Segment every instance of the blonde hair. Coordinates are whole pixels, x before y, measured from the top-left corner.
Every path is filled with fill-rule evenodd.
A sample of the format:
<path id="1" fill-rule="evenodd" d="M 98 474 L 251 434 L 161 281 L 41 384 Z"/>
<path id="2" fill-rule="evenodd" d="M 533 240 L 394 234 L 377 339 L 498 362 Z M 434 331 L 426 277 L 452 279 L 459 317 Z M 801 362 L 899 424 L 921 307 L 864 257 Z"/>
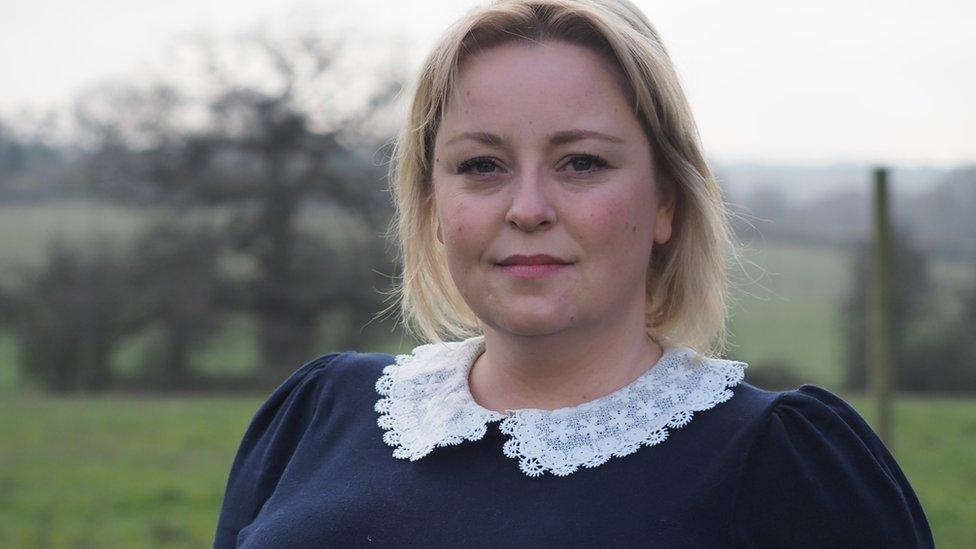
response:
<path id="1" fill-rule="evenodd" d="M 724 349 L 726 312 L 726 258 L 735 251 L 719 186 L 702 155 L 697 128 L 669 56 L 655 29 L 638 8 L 626 0 L 500 0 L 467 15 L 445 33 L 424 62 L 414 89 L 405 124 L 394 145 L 390 180 L 397 207 L 392 231 L 399 245 L 403 272 L 397 291 L 404 321 L 420 336 L 435 342 L 443 337 L 462 338 L 480 333 L 479 322 L 461 296 L 448 271 L 442 244 L 437 239 L 431 175 L 434 140 L 462 62 L 470 55 L 501 44 L 519 41 L 561 41 L 587 46 L 615 61 L 627 86 L 637 116 L 649 137 L 659 180 L 671 185 L 677 199 L 672 237 L 666 244 L 654 246 L 647 281 L 647 334 L 662 344 L 687 346 L 704 353 L 720 353 Z"/>

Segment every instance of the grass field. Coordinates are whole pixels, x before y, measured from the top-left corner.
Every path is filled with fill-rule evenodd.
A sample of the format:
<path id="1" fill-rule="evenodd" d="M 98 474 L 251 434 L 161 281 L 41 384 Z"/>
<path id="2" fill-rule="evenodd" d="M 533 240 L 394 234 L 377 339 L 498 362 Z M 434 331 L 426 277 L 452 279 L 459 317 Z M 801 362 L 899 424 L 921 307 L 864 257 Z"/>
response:
<path id="1" fill-rule="evenodd" d="M 207 547 L 211 541 L 228 469 L 243 431 L 261 399 L 256 397 L 146 398 L 135 397 L 63 398 L 36 396 L 7 397 L 0 408 L 0 543 L 5 548 Z M 895 407 L 896 434 L 891 448 L 921 500 L 940 548 L 976 548 L 976 400 L 904 397 Z M 870 420 L 870 411 L 865 400 L 845 395 Z"/>
<path id="2" fill-rule="evenodd" d="M 0 536 L 0 547 L 120 547 L 205 547 L 211 538 L 230 461 L 248 420 L 260 401 L 255 398 L 150 399 L 135 397 L 90 398 L 6 397 L 0 410 Z"/>
<path id="3" fill-rule="evenodd" d="M 746 250 L 746 258 L 757 266 L 732 273 L 733 284 L 730 329 L 730 354 L 736 358 L 760 367 L 766 362 L 781 361 L 793 369 L 802 381 L 832 387 L 838 387 L 842 379 L 842 357 L 843 349 L 840 304 L 848 284 L 848 257 L 839 250 L 827 248 L 807 248 L 778 244 L 771 244 L 758 248 Z"/>
<path id="4" fill-rule="evenodd" d="M 895 432 L 888 444 L 919 497 L 931 525 L 937 548 L 976 548 L 976 398 L 930 398 L 907 396 L 896 402 L 893 417 Z M 875 415 L 868 399 L 844 395 L 870 423 Z"/>

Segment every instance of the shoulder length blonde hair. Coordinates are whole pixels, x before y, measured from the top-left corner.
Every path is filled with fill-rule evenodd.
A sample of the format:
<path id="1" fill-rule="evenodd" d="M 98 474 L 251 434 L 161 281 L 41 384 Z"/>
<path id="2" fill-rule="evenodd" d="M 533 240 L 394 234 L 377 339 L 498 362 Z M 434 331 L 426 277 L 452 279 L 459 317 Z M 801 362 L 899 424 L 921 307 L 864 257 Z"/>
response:
<path id="1" fill-rule="evenodd" d="M 500 0 L 470 13 L 452 26 L 441 38 L 423 64 L 412 94 L 406 121 L 394 145 L 390 180 L 397 208 L 392 231 L 398 244 L 403 273 L 396 291 L 404 320 L 420 337 L 439 342 L 442 337 L 463 338 L 481 333 L 479 321 L 464 301 L 451 278 L 442 245 L 436 237 L 436 216 L 431 177 L 434 141 L 461 64 L 470 55 L 501 44 L 519 41 L 563 41 L 592 48 L 617 64 L 652 147 L 659 182 L 670 184 L 677 195 L 673 234 L 667 245 L 654 246 L 647 282 L 647 334 L 662 344 L 687 346 L 704 353 L 717 354 L 724 350 L 726 309 L 726 259 L 734 250 L 720 189 L 702 154 L 697 129 L 671 60 L 655 29 L 638 8 L 626 0 Z"/>

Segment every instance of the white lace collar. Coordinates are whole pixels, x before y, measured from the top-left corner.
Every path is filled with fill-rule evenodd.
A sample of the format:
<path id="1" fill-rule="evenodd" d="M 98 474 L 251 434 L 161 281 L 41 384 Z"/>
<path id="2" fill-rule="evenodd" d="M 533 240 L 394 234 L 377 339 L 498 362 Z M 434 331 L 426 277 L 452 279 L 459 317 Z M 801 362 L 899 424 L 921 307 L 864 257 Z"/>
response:
<path id="1" fill-rule="evenodd" d="M 547 471 L 558 476 L 570 475 L 581 466 L 594 467 L 603 464 L 611 457 L 622 457 L 637 451 L 640 446 L 652 446 L 667 439 L 668 429 L 687 425 L 695 412 L 709 409 L 732 398 L 731 388 L 743 381 L 745 363 L 704 357 L 687 348 L 668 347 L 657 364 L 630 384 L 610 394 L 576 406 L 552 410 L 530 409 L 508 410 L 506 414 L 484 408 L 474 401 L 468 386 L 468 372 L 484 348 L 484 338 L 480 336 L 463 341 L 419 346 L 409 355 L 398 355 L 395 363 L 385 367 L 375 389 L 383 398 L 377 401 L 378 424 L 385 432 L 382 440 L 394 448 L 393 457 L 416 461 L 437 447 L 459 444 L 465 440 L 480 440 L 486 433 L 489 422 L 501 420 L 500 430 L 511 437 L 503 446 L 505 456 L 519 459 L 520 469 L 529 476 L 538 476 Z"/>

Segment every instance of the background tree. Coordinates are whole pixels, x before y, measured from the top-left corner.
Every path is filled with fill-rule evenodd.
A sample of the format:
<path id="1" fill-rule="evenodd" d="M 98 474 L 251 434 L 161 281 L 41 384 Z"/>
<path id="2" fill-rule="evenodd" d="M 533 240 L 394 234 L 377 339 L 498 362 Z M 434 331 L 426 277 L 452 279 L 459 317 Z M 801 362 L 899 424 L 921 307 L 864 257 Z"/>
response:
<path id="1" fill-rule="evenodd" d="M 63 198 L 69 194 L 65 182 L 75 157 L 74 152 L 69 148 L 50 143 L 45 131 L 57 123 L 57 117 L 52 114 L 33 116 L 26 116 L 14 120 L 0 119 L 0 200 L 7 202 L 21 202 L 42 200 L 56 196 Z"/>
<path id="2" fill-rule="evenodd" d="M 203 345 L 221 325 L 224 315 L 221 292 L 226 283 L 218 265 L 219 237 L 207 228 L 181 226 L 171 221 L 164 221 L 151 226 L 141 234 L 132 247 L 129 287 L 138 292 L 150 328 L 159 328 L 160 337 L 155 340 L 148 350 L 142 369 L 147 375 L 171 388 L 183 388 L 193 384 L 190 360 L 191 353 Z"/>
<path id="3" fill-rule="evenodd" d="M 922 392 L 963 392 L 976 390 L 976 339 L 972 335 L 976 319 L 976 279 L 967 287 L 954 289 L 947 293 L 937 294 L 932 285 L 927 254 L 901 231 L 893 241 L 893 257 L 891 322 L 894 387 L 899 390 Z M 856 252 L 852 260 L 854 279 L 844 305 L 844 330 L 847 349 L 846 386 L 853 390 L 865 390 L 867 385 L 866 304 L 869 256 L 866 246 Z"/>
<path id="4" fill-rule="evenodd" d="M 906 366 L 901 375 L 903 386 L 918 391 L 948 393 L 970 393 L 976 390 L 976 338 L 973 333 L 976 322 L 976 277 L 966 287 L 955 289 L 956 294 L 950 298 L 952 306 L 926 320 L 914 322 L 906 337 Z"/>
<path id="5" fill-rule="evenodd" d="M 40 272 L 27 273 L 15 294 L 6 296 L 4 308 L 10 315 L 12 328 L 20 344 L 21 363 L 26 377 L 54 391 L 98 390 L 110 387 L 112 382 L 111 357 L 120 339 L 141 329 L 148 320 L 147 309 L 138 299 L 140 294 L 131 286 L 132 279 L 128 271 L 130 264 L 121 248 L 114 241 L 98 240 L 88 249 L 64 240 L 56 240 L 49 247 L 46 265 Z"/>
<path id="6" fill-rule="evenodd" d="M 354 322 L 366 321 L 363 313 L 381 310 L 381 297 L 376 290 L 389 284 L 380 274 L 393 272 L 381 240 L 390 210 L 384 182 L 384 167 L 372 157 L 379 144 L 368 139 L 372 116 L 391 101 L 398 85 L 394 79 L 373 85 L 358 106 L 339 108 L 339 97 L 349 94 L 350 76 L 334 70 L 340 50 L 339 44 L 313 35 L 282 39 L 260 34 L 237 44 L 232 62 L 212 48 L 199 50 L 207 68 L 204 91 L 181 89 L 178 83 L 160 83 L 140 89 L 125 87 L 101 90 L 78 104 L 78 118 L 97 144 L 86 169 L 93 187 L 106 195 L 140 203 L 166 204 L 178 208 L 181 216 L 208 216 L 222 249 L 240 268 L 222 293 L 228 306 L 255 317 L 263 365 L 276 380 L 310 357 L 317 327 L 324 314 L 345 311 Z M 238 73 L 242 66 L 261 77 L 249 80 Z M 354 343 L 360 331 L 350 330 L 346 343 Z"/>

